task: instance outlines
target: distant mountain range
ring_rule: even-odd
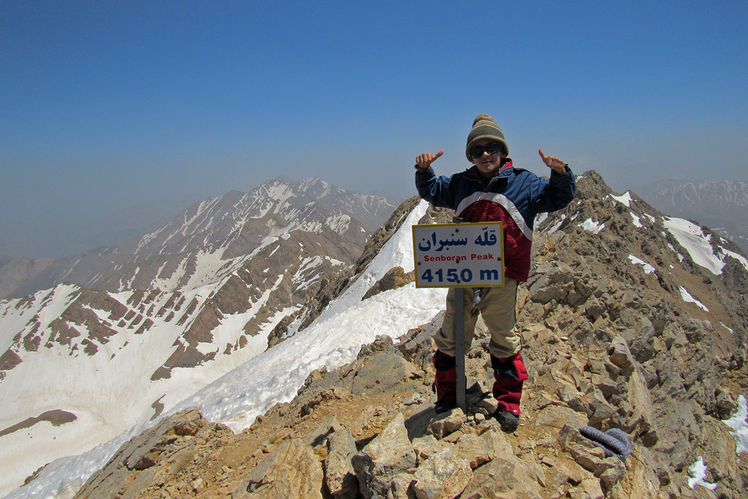
[[[668,179],[637,187],[635,190],[640,196],[657,209],[672,216],[693,220],[712,229],[716,233],[732,241],[741,248],[743,252],[748,253],[748,182],[728,181],[692,181],[681,179]]]
[[[379,227],[396,206],[384,197],[352,193],[315,178],[297,182],[281,176],[245,193],[235,191],[194,204],[155,231],[132,239],[117,247],[103,247],[56,260],[0,256],[0,299],[18,298],[64,283],[72,283],[91,288],[118,291],[131,288],[170,291],[193,285],[215,270],[210,266],[220,265],[256,250],[265,238],[299,230],[315,233],[332,232],[347,242],[337,249],[347,253],[343,261],[354,259],[368,235]]]

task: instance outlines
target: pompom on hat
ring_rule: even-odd
[[[504,137],[503,132],[490,115],[484,114],[479,114],[474,120],[472,129],[468,136],[465,153],[468,160],[472,161],[469,155],[469,151],[475,142],[482,139],[491,139],[504,145],[505,151],[505,155],[509,153],[508,145]]]

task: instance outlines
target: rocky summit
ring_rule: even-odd
[[[578,179],[579,194],[570,207],[537,220],[532,274],[519,291],[518,316],[529,377],[523,394],[521,423],[516,432],[506,435],[492,415],[497,406],[489,392],[493,379],[484,324],[479,321],[476,338],[466,357],[467,411],[433,412],[432,336],[441,324],[441,315],[398,338],[382,337],[362,347],[356,360],[340,367],[313,371],[292,401],[275,405],[245,430],[235,434],[225,426],[205,420],[196,408],[174,414],[128,442],[76,492],[79,498],[287,497],[354,498],[748,498],[745,428],[746,354],[748,263],[736,247],[707,229],[662,215],[633,194],[615,195],[595,172],[587,172]],[[395,270],[372,287],[372,296],[390,292],[408,280],[408,273]],[[449,219],[449,212],[431,210],[420,223]],[[346,286],[329,284],[322,291]]]

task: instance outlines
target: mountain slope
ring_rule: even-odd
[[[296,185],[274,180],[246,195],[237,192],[196,205],[161,229],[115,249],[98,252],[96,259],[106,255],[112,265],[105,270],[86,266],[82,257],[65,272],[96,274],[88,280],[96,289],[74,284],[60,284],[19,299],[0,301],[0,446],[24,452],[27,458],[19,461],[14,453],[0,453],[0,466],[17,480],[55,457],[82,452],[160,414],[210,382],[268,348],[274,327],[316,293],[322,281],[353,263],[366,242],[367,230],[345,209],[368,200],[362,212],[374,216],[381,208],[369,197],[348,193],[315,179]],[[47,441],[50,430],[42,420],[24,432],[6,430],[50,412],[70,415],[63,429],[52,428],[53,442]],[[313,194],[325,197],[325,203],[315,201]]]
[[[696,220],[700,223],[707,226],[720,235],[735,242],[744,252],[748,252],[748,187],[748,183],[732,181],[705,181],[697,182],[679,179],[658,182],[637,188],[637,192],[653,206],[659,210],[676,217]]]

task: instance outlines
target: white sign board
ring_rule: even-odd
[[[413,225],[413,236],[415,263],[416,287],[495,287],[504,285],[503,243],[502,222],[482,222],[476,223]]]

